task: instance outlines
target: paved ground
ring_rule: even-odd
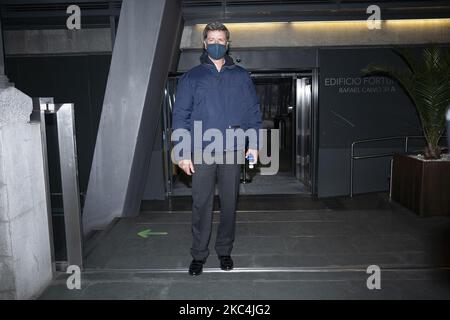
[[[118,220],[88,244],[86,268],[82,274],[82,290],[68,290],[66,284],[67,274],[59,274],[39,299],[450,299],[450,218],[442,217],[422,218],[394,203],[388,201],[386,193],[355,196],[353,199],[341,197],[316,200],[306,196],[256,196],[240,197],[235,246],[233,252],[236,269],[230,272],[221,271],[213,248],[219,213],[215,212],[210,248],[211,252],[203,274],[197,277],[190,277],[186,272],[190,261],[189,250],[191,244],[190,227],[190,198],[182,198],[158,202],[144,202],[139,217]],[[371,264],[381,268],[381,290],[368,290],[367,285],[367,268]],[[138,233],[147,229],[163,233],[142,238]]]
[[[260,175],[250,174],[248,178],[252,181],[245,184],[241,183],[239,191],[241,195],[268,195],[279,194],[283,195],[294,194],[308,194],[309,192],[302,182],[293,176],[291,172],[281,172],[276,175]],[[189,196],[193,193],[191,189],[187,184],[176,179],[172,192],[172,195],[177,196]],[[218,191],[216,187],[216,195]]]

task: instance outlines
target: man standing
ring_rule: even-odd
[[[201,136],[208,129],[219,130],[226,141],[226,130],[255,130],[257,134],[261,126],[261,116],[259,104],[254,85],[247,71],[243,68],[234,64],[233,59],[227,55],[230,35],[229,31],[223,24],[215,22],[207,25],[203,32],[204,52],[200,58],[201,64],[188,71],[179,79],[173,113],[172,128],[183,130],[192,137],[196,122],[201,124]],[[231,255],[234,240],[236,205],[239,190],[240,166],[236,161],[244,156],[245,144],[235,143],[233,137],[233,144],[223,143],[223,148],[214,151],[223,155],[222,159],[234,159],[233,163],[203,163],[197,163],[195,153],[202,155],[203,143],[200,150],[194,149],[192,153],[175,156],[175,162],[188,175],[192,175],[192,231],[193,241],[191,249],[192,261],[189,268],[189,275],[200,275],[209,253],[208,248],[212,225],[212,210],[217,176],[217,180],[220,202],[220,219],[215,246],[222,270],[230,270],[234,267]],[[258,156],[258,139],[250,139],[246,156],[251,155],[256,163]]]

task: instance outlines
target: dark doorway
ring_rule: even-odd
[[[260,104],[263,122],[262,128],[268,130],[269,134],[268,144],[270,144],[270,130],[279,129],[279,165],[278,172],[274,175],[260,175],[261,164],[256,165],[252,170],[242,165],[241,183],[240,194],[248,195],[269,194],[311,194],[311,180],[313,167],[311,162],[312,142],[312,77],[311,73],[252,73],[252,78],[254,82]],[[172,163],[170,158],[171,146],[170,138],[172,109],[175,102],[178,77],[169,77],[166,85],[165,98],[163,104],[163,119],[164,127],[163,134],[165,165],[166,188],[168,196],[186,196],[191,194],[191,178],[183,173],[177,166]]]

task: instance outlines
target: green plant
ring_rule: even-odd
[[[406,70],[401,70],[388,66],[383,66],[371,64],[361,71],[366,76],[380,75],[391,78],[399,83],[412,100],[418,113],[421,124],[427,144],[424,151],[424,157],[427,159],[439,159],[442,151],[438,144],[445,130],[446,120],[445,116],[447,107],[450,105],[450,50],[441,48],[435,45],[422,49],[420,60],[413,55],[410,49],[393,49],[406,63],[408,67]]]

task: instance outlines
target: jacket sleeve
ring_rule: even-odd
[[[172,130],[184,131],[183,135],[190,135],[190,125],[191,115],[193,107],[193,90],[190,82],[188,73],[186,73],[178,79],[177,90],[175,98],[175,101],[172,112]],[[190,159],[192,155],[184,153],[180,155],[176,154],[173,155],[174,160],[178,163],[181,159]],[[179,142],[174,142],[174,145],[176,145],[182,141],[177,141]]]
[[[246,72],[245,79],[245,83],[244,90],[246,90],[245,96],[246,98],[246,110],[244,122],[245,124],[245,129],[252,129],[256,130],[256,136],[257,138],[255,142],[249,141],[249,149],[259,149],[260,145],[259,136],[259,130],[261,129],[262,119],[260,107],[259,99],[256,92],[255,86],[249,74]]]

